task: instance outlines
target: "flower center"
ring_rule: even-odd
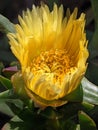
[[[34,58],[31,67],[32,65],[32,71],[34,75],[38,73],[38,72],[50,74],[53,74],[54,81],[59,81],[57,80],[61,81],[61,80],[68,71],[70,74],[70,68],[75,66],[74,62],[72,60],[68,55],[65,50],[57,50],[57,49],[55,50],[51,49],[51,50],[43,52],[41,52],[39,56]]]

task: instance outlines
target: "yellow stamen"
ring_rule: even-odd
[[[31,67],[32,65],[31,69],[34,75],[35,75],[40,72],[49,74],[52,73],[54,74],[54,82],[58,82],[57,81],[61,82],[63,78],[63,77],[68,71],[70,74],[70,68],[75,66],[75,62],[74,64],[73,62],[66,52],[65,50],[60,50],[56,49],[56,50],[51,49],[51,50],[43,52],[41,52],[41,54],[37,57],[34,58]]]

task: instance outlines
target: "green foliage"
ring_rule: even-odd
[[[15,31],[14,25],[5,17],[2,15],[0,15],[0,31],[6,33],[10,32],[14,33]]]
[[[67,100],[73,102],[82,102],[83,98],[83,89],[81,85],[78,85],[80,86],[76,88],[78,89],[76,89],[72,92],[63,98],[65,100]],[[77,99],[77,97],[78,97],[78,98]]]
[[[3,85],[4,86],[8,89],[11,89],[12,88],[12,84],[10,80],[6,78],[1,75],[0,76],[0,81]]]
[[[81,84],[83,88],[83,101],[86,102],[93,104],[98,105],[98,86],[95,85],[89,81],[85,78],[84,77],[81,83]]]
[[[83,130],[88,130],[86,129],[91,130],[97,130],[95,122],[86,114],[83,112],[79,112],[79,117],[80,129]]]

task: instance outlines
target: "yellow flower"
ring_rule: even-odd
[[[21,66],[21,72],[18,73],[20,74],[21,73],[25,85],[24,86],[27,93],[29,97],[33,99],[36,103],[42,106],[51,106],[55,107],[60,106],[68,102],[62,99],[67,95],[76,89],[85,73],[87,66],[86,59],[87,61],[88,55],[86,35],[84,31],[85,21],[85,14],[82,13],[80,17],[77,20],[77,9],[75,9],[73,13],[70,15],[67,10],[67,15],[64,19],[63,14],[63,9],[62,5],[58,8],[56,4],[54,4],[53,11],[50,11],[47,5],[41,5],[41,7],[37,7],[33,6],[32,10],[27,9],[27,11],[23,13],[23,17],[19,16],[19,20],[20,26],[19,24],[15,25],[16,33],[10,33],[9,32],[8,37],[10,40],[11,49],[14,54],[20,62]],[[14,85],[14,81],[13,79],[13,83]]]

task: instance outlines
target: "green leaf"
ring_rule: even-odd
[[[18,108],[22,110],[23,108],[23,102],[19,99],[7,99],[6,102],[12,103]]]
[[[82,81],[81,82],[81,83],[83,90],[83,102],[87,102],[95,105],[98,105],[98,86],[95,85],[89,81],[85,78],[84,77]]]
[[[80,111],[78,115],[79,117],[80,129],[83,130],[97,130],[95,122],[92,120],[94,119],[92,119],[85,113],[81,111],[81,113]]]
[[[12,97],[13,95],[13,91],[11,90],[5,90],[7,91],[0,92],[0,100],[3,99],[7,99]]]
[[[83,99],[83,90],[81,86],[81,84],[78,88],[77,86],[77,89],[76,89],[72,92],[63,98],[65,100],[73,102],[81,102]]]
[[[0,31],[1,31],[5,33],[6,33],[10,32],[15,33],[15,29],[13,23],[10,22],[7,18],[0,14]]]
[[[9,116],[13,117],[14,115],[14,113],[8,105],[4,102],[1,102],[0,100],[0,112],[1,112]]]
[[[93,108],[96,106],[87,102],[83,102],[81,103],[82,107],[82,110],[88,113],[93,110]]]
[[[6,78],[1,75],[0,76],[0,81],[2,84],[4,86],[8,89],[12,89],[12,84],[10,80]]]
[[[17,99],[0,99],[0,112],[5,114],[9,116],[15,116],[13,115],[18,114],[22,109],[23,111],[23,102],[21,100]]]
[[[14,107],[9,104],[12,104],[20,110],[24,109],[23,108],[23,104],[24,105],[22,101],[19,99],[17,99],[17,94],[16,96],[14,92],[13,94],[13,90],[7,90],[5,91],[0,93],[0,103],[6,103],[7,104],[8,102],[9,107],[10,105],[12,110],[13,108]]]

